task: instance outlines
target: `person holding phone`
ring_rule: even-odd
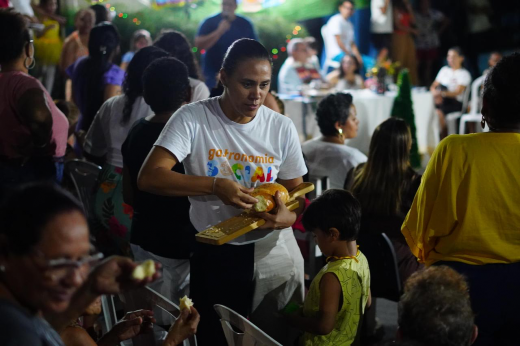
[[[200,50],[207,51],[202,56],[202,65],[206,84],[210,90],[217,85],[217,75],[221,68],[225,53],[234,41],[243,38],[248,38],[257,40],[257,36],[250,20],[244,17],[234,14],[237,8],[237,4],[236,0],[222,0],[222,12],[206,19],[201,24],[195,38],[195,46]]]

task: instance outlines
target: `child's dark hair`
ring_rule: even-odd
[[[154,46],[158,47],[169,53],[172,57],[176,58],[185,64],[189,72],[189,77],[200,80],[202,80],[202,74],[200,73],[200,69],[188,40],[184,34],[178,31],[168,29],[162,30],[158,38],[154,41]]]
[[[335,126],[336,122],[339,122],[342,126],[346,122],[350,114],[350,108],[354,99],[351,94],[339,93],[326,96],[319,104],[316,113],[316,119],[321,133],[325,136],[333,136],[338,134],[338,131]]]
[[[272,63],[271,57],[268,52],[264,46],[256,40],[243,38],[236,41],[229,47],[226,53],[223,61],[222,68],[228,75],[232,75],[235,71],[238,65],[242,62],[249,59],[267,60],[271,65]]]
[[[0,227],[0,234],[6,238],[9,246],[9,251],[20,255],[28,253],[42,239],[42,231],[50,220],[61,214],[73,212],[78,212],[84,215],[83,208],[79,201],[68,192],[56,185],[51,183],[33,183],[16,188],[8,192],[1,204],[0,209],[0,218],[2,221],[2,227]]]
[[[307,231],[313,231],[318,229],[324,232],[328,233],[331,228],[336,228],[340,234],[340,240],[348,241],[357,240],[361,221],[361,205],[357,199],[349,192],[345,190],[335,189],[330,189],[312,202],[303,214],[302,222],[304,227]]]
[[[146,102],[151,108],[156,113],[171,111],[173,112],[180,108],[183,102],[187,101],[191,91],[188,76],[188,70],[185,64],[176,58],[166,57],[155,60],[147,67],[143,75],[143,95]]]
[[[128,66],[123,86],[123,90],[125,97],[125,104],[123,110],[123,116],[121,120],[122,125],[126,124],[130,120],[133,106],[137,98],[143,94],[143,89],[142,78],[145,70],[154,60],[168,56],[167,52],[159,48],[152,46],[148,47],[145,47],[138,51],[130,62]]]

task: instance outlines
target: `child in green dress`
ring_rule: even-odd
[[[360,326],[365,309],[371,305],[370,282],[370,274],[367,259],[359,250],[356,241],[359,232],[361,215],[361,205],[348,191],[332,189],[327,191],[309,205],[303,216],[302,222],[306,230],[312,232],[321,251],[327,258],[327,263],[321,270],[312,282],[303,307],[300,311],[287,315],[289,323],[305,332],[301,339],[301,345],[359,345],[359,334]]]

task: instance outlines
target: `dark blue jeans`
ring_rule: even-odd
[[[478,337],[473,346],[499,346],[520,345],[520,338],[518,331],[520,324],[520,262],[508,264],[471,265],[459,262],[450,262],[444,261],[435,263],[435,265],[445,265],[450,267],[466,277],[469,285],[472,307],[476,317],[475,323],[478,327]]]
[[[6,161],[0,160],[0,197],[4,195],[8,190],[26,183],[41,181],[56,181],[56,166],[52,157],[36,157],[29,159],[24,165],[19,165],[11,161]]]

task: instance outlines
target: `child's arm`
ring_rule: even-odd
[[[336,320],[336,316],[340,307],[340,298],[342,295],[342,289],[338,279],[333,273],[327,273],[321,278],[320,285],[320,298],[319,311],[317,316],[313,318],[305,317],[295,314],[287,316],[289,322],[292,326],[309,333],[317,335],[325,335],[330,333],[334,328]]]

